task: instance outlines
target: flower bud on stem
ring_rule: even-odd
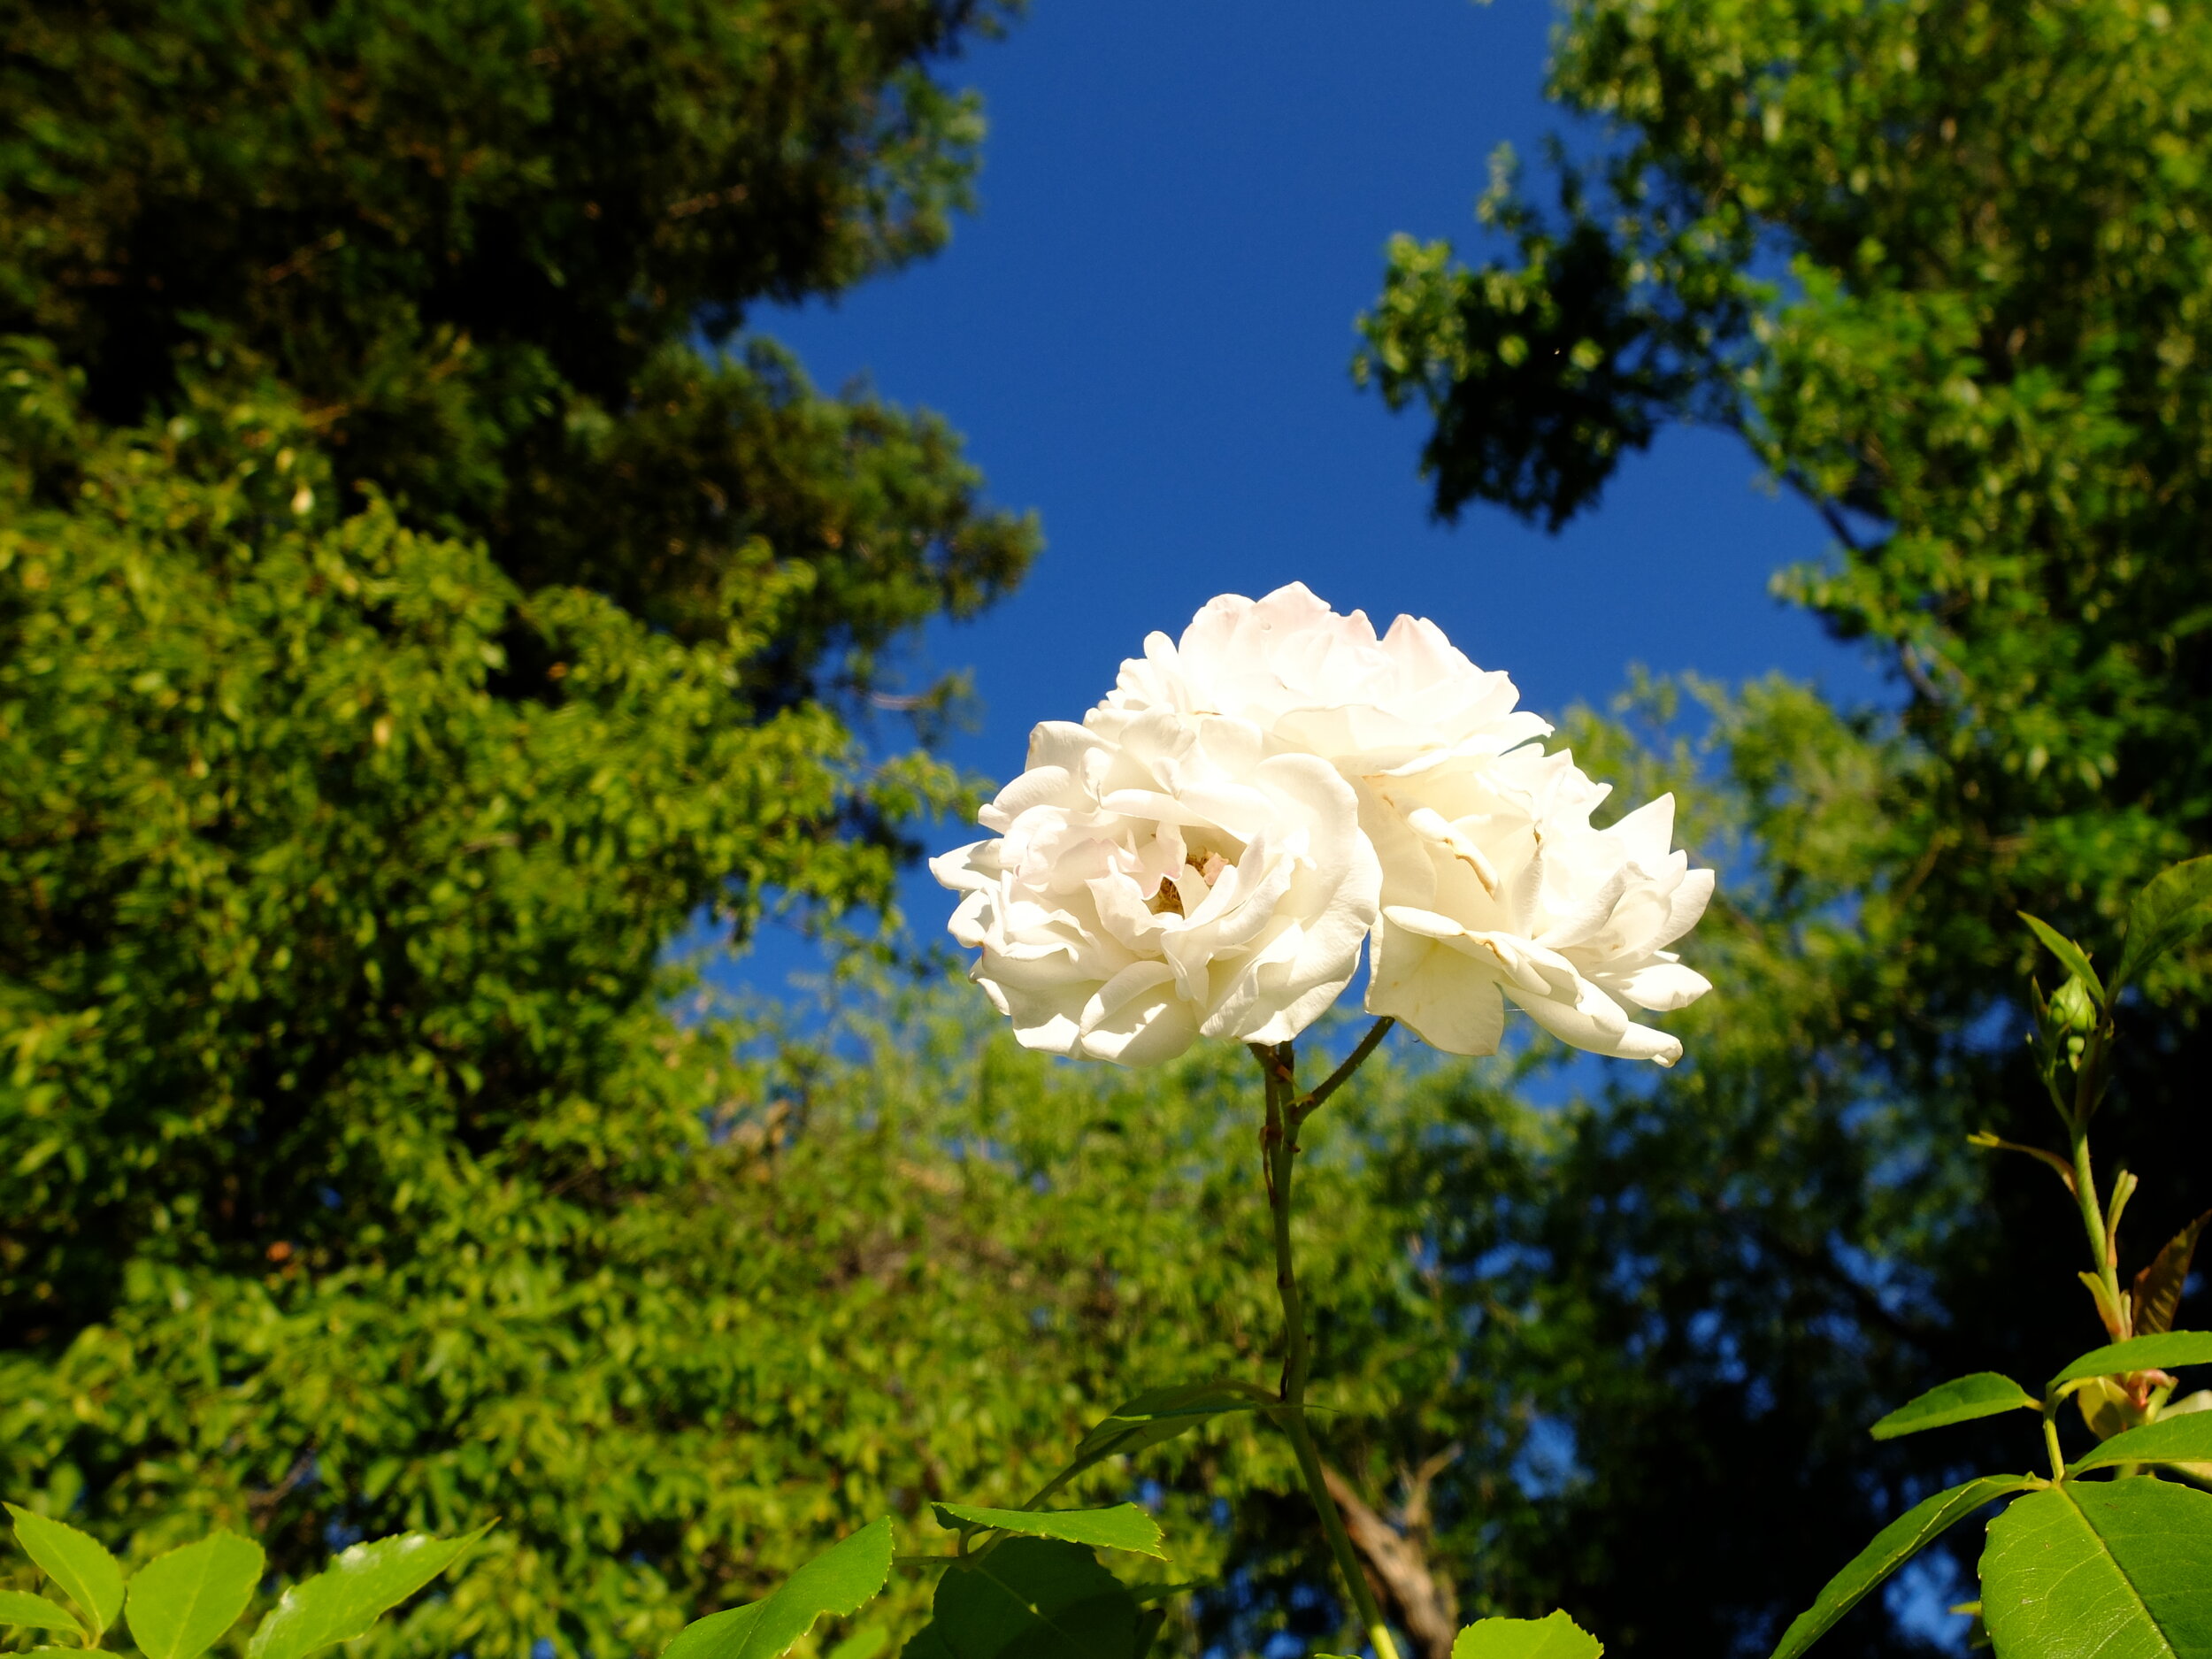
[[[1317,1088],[1302,1097],[1296,1089],[1294,1045],[1249,1045],[1263,1069],[1266,1111],[1260,1138],[1276,1258],[1276,1279],[1285,1320],[1285,1348],[1279,1409],[1271,1414],[1288,1436],[1325,1536],[1376,1659],[1398,1659],[1397,1651],[1327,1484],[1305,1414],[1304,1400],[1310,1360],[1302,1302],[1295,1272],[1290,1233],[1294,1165],[1302,1125],[1371,1054],[1394,1021],[1387,1018],[1377,1021],[1344,1063]]]

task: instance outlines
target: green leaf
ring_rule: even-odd
[[[2114,981],[2115,989],[2139,975],[2161,956],[2183,943],[2212,918],[2212,856],[2188,860],[2165,870],[2150,880],[2132,902],[2127,934]]]
[[[14,1523],[15,1536],[27,1555],[74,1603],[89,1623],[91,1641],[96,1644],[104,1630],[115,1623],[124,1602],[124,1578],[119,1564],[103,1545],[78,1529],[9,1504],[5,1506]]]
[[[2101,1006],[2109,1006],[2105,987],[2091,965],[2088,956],[2078,945],[2039,919],[2024,911],[2017,911],[2021,918],[2071,975],[2080,979]]]
[[[1256,1409],[1256,1402],[1240,1384],[1202,1383],[1144,1391],[1094,1425],[1077,1446],[1078,1468],[1115,1455],[1131,1455],[1179,1436],[1210,1417],[1226,1412]]]
[[[1111,1455],[1134,1454],[1179,1436],[1210,1417],[1227,1412],[1263,1409],[1264,1395],[1252,1386],[1231,1382],[1209,1382],[1148,1390],[1133,1397],[1092,1427],[1079,1443],[1073,1459],[1056,1474],[1044,1491],[1054,1491],[1077,1474]]]
[[[1598,1659],[1603,1652],[1603,1643],[1578,1627],[1564,1611],[1555,1610],[1542,1619],[1485,1618],[1460,1631],[1451,1650],[1451,1659]]]
[[[663,1659],[772,1659],[787,1651],[824,1616],[846,1616],[856,1611],[881,1591],[889,1575],[893,1549],[892,1524],[887,1517],[869,1525],[804,1563],[769,1597],[695,1621],[680,1631],[664,1651]]]
[[[2047,1484],[2032,1476],[1996,1475],[1982,1477],[1931,1496],[1883,1529],[1867,1548],[1824,1586],[1812,1607],[1793,1622],[1775,1650],[1771,1659],[1794,1659],[1901,1565],[1954,1524],[1997,1498]]]
[[[1140,1612],[1129,1591],[1099,1565],[1088,1549],[1066,1541],[1015,1537],[943,1573],[934,1595],[933,1623],[905,1651],[912,1659],[1135,1659]]]
[[[2134,1286],[2135,1328],[2145,1333],[2164,1333],[2170,1329],[2177,1312],[2178,1302],[2190,1271],[2196,1245],[2208,1225],[2212,1225],[2212,1211],[2208,1211],[2184,1227],[2136,1277]]]
[[[1095,1548],[1113,1548],[1168,1560],[1158,1525],[1146,1511],[1134,1503],[1125,1503],[1104,1509],[1053,1511],[1011,1510],[941,1503],[933,1505],[941,1521],[951,1527],[962,1522],[1009,1532],[1057,1539]]]
[[[211,1647],[243,1613],[262,1576],[265,1558],[260,1546],[233,1532],[219,1531],[195,1543],[164,1554],[140,1570],[130,1580],[127,1597],[131,1636],[147,1659],[195,1659]]]
[[[1983,1372],[1952,1380],[1926,1392],[1877,1421],[1868,1432],[1878,1440],[1885,1440],[1926,1430],[1985,1417],[2015,1408],[2039,1412],[2041,1404],[2011,1379],[1997,1373]]]
[[[288,1588],[257,1628],[248,1647],[248,1659],[294,1659],[367,1633],[379,1617],[424,1587],[458,1559],[490,1529],[488,1525],[454,1540],[412,1532],[356,1545],[339,1554],[326,1571]]]
[[[2074,1361],[2054,1379],[2051,1386],[2055,1389],[2092,1378],[2154,1369],[2167,1370],[2195,1363],[2212,1363],[2212,1332],[2170,1332],[2134,1338],[2094,1349]]]
[[[0,1591],[0,1624],[68,1632],[82,1638],[83,1627],[67,1609],[41,1595],[18,1591]]]
[[[1984,1622],[2001,1655],[2094,1654],[2101,1659],[2194,1659],[2212,1652],[2212,1495],[2157,1479],[2137,1477],[2111,1481],[2067,1482],[2022,1499],[1992,1523],[1980,1565]]]
[[[2212,1412],[2197,1411],[2167,1417],[2117,1433],[2069,1466],[2069,1476],[2096,1468],[2125,1463],[2212,1463]]]

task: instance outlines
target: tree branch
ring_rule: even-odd
[[[1448,1582],[1436,1579],[1419,1545],[1391,1526],[1363,1500],[1334,1466],[1324,1464],[1324,1476],[1373,1589],[1396,1615],[1396,1622],[1406,1631],[1421,1659],[1448,1659],[1458,1628],[1456,1599]]]

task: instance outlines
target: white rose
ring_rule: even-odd
[[[1593,1053],[1672,1064],[1682,1053],[1678,1040],[1633,1022],[1633,1011],[1677,1010],[1705,993],[1711,986],[1665,949],[1695,925],[1713,892],[1712,872],[1689,870],[1686,853],[1671,849],[1673,798],[1662,795],[1604,831],[1591,828],[1588,815],[1610,790],[1583,775],[1568,756],[1525,749],[1506,756],[1438,750],[1367,780],[1367,825],[1385,869],[1381,918],[1371,949],[1369,1011],[1396,1016],[1434,1046],[1463,1055],[1495,1052],[1502,1027],[1502,994],[1563,1041]]]
[[[1137,1065],[1171,1059],[1202,1035],[1259,1042],[1288,1041],[1333,1002],[1355,972],[1363,940],[1375,921],[1381,872],[1360,826],[1354,791],[1327,763],[1307,754],[1271,754],[1261,729],[1246,720],[1154,711],[1116,718],[1111,734],[1058,721],[1034,729],[1026,769],[979,816],[999,836],[943,855],[930,866],[941,883],[964,893],[950,926],[957,941],[983,953],[972,972],[1027,1047]]]
[[[1277,746],[1301,749],[1343,764],[1353,775],[1434,747],[1453,746],[1502,753],[1551,730],[1538,716],[1515,710],[1518,693],[1505,673],[1479,670],[1431,621],[1401,615],[1379,641],[1363,611],[1340,617],[1301,583],[1292,583],[1256,602],[1240,595],[1218,596],[1198,612],[1178,642],[1156,632],[1146,640],[1144,658],[1127,660],[1100,711],[1166,709],[1189,717],[1219,713],[1262,726]]]

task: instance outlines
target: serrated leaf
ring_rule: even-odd
[[[1451,1659],[1600,1659],[1604,1645],[1578,1625],[1564,1611],[1555,1610],[1542,1619],[1485,1618],[1460,1631],[1451,1650]]]
[[[17,1539],[28,1555],[75,1604],[90,1627],[91,1640],[96,1644],[104,1630],[115,1623],[124,1602],[124,1577],[119,1562],[98,1540],[72,1526],[8,1504]]]
[[[2194,1249],[2208,1224],[2212,1224],[2212,1211],[2208,1211],[2184,1227],[2134,1279],[2133,1299],[2136,1328],[2147,1334],[2170,1331],[2192,1265]]]
[[[1978,1478],[1931,1496],[1885,1527],[1866,1548],[1824,1586],[1812,1607],[1793,1622],[1775,1650],[1771,1659],[1794,1659],[1901,1565],[1953,1525],[1998,1498],[2047,1484],[2031,1476],[1996,1475]]]
[[[58,1603],[35,1594],[17,1591],[0,1591],[0,1624],[65,1632],[82,1637],[84,1629],[73,1615]]]
[[[2212,1413],[2196,1411],[2167,1417],[2117,1433],[2069,1466],[2070,1476],[2093,1469],[2124,1463],[2212,1463]]]
[[[166,1553],[142,1567],[128,1582],[127,1603],[130,1633],[146,1659],[195,1659],[211,1647],[243,1613],[262,1576],[265,1558],[260,1546],[234,1533],[219,1531],[195,1543]]]
[[[2055,1376],[2051,1386],[2054,1389],[2095,1377],[2108,1376],[2154,1369],[2165,1370],[2198,1363],[2212,1363],[2212,1332],[2170,1332],[2110,1344],[2085,1354]]]
[[[964,1564],[946,1569],[934,1593],[932,1624],[905,1650],[911,1659],[1135,1659],[1140,1614],[1131,1593],[1100,1565],[1087,1548],[1060,1540],[1012,1537]]]
[[[2160,1479],[2136,1477],[2112,1481],[2069,1481],[2020,1500],[1992,1523],[1980,1565],[1985,1623],[2000,1655],[2059,1655],[2095,1654],[2100,1659],[2197,1659],[2212,1650],[2212,1496]]]
[[[490,1529],[488,1525],[458,1538],[444,1540],[420,1533],[402,1534],[354,1546],[341,1553],[326,1571],[288,1588],[258,1625],[248,1647],[248,1659],[302,1659],[303,1655],[365,1634],[383,1614],[407,1600],[453,1564]]]
[[[2104,986],[2090,964],[2088,956],[2076,943],[2038,918],[2024,911],[2016,911],[2021,918],[2071,976],[2080,979],[2101,1006],[2108,1006]]]
[[[964,1523],[1014,1533],[1056,1539],[1095,1548],[1113,1548],[1168,1560],[1158,1525],[1146,1511],[1133,1502],[1095,1509],[1025,1511],[940,1503],[933,1506],[941,1520],[951,1527]]]
[[[2188,860],[2162,872],[2145,886],[2131,905],[2130,923],[2118,968],[2114,976],[2114,988],[2136,978],[2160,956],[2182,943],[2212,918],[2212,856]]]
[[[894,1550],[890,1518],[884,1517],[808,1561],[768,1597],[700,1619],[681,1630],[664,1651],[663,1659],[772,1659],[787,1651],[824,1616],[849,1616],[875,1597],[887,1580]]]
[[[1880,1441],[1926,1430],[1978,1419],[2016,1409],[2040,1411],[2040,1403],[2013,1380],[1998,1373],[1984,1372],[1954,1379],[1925,1392],[1874,1423],[1868,1432]]]

